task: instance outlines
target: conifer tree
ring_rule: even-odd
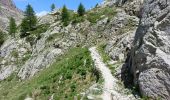
[[[51,11],[54,11],[55,7],[55,6],[54,2],[51,6]]]
[[[62,9],[62,19],[61,17],[63,24],[64,22],[64,26],[67,26],[69,22],[69,13],[67,7],[64,5]]]
[[[24,37],[29,35],[29,33],[28,35],[29,31],[33,31],[36,27],[37,22],[37,18],[33,9],[29,3],[26,8],[25,14],[25,18],[22,20],[21,27],[21,38],[23,36]]]
[[[85,8],[81,2],[78,8],[77,13],[80,15],[78,16],[83,16],[85,13]]]
[[[12,17],[10,18],[9,29],[9,34],[13,37],[15,38],[16,28],[17,30],[16,26],[16,23],[14,18]]]

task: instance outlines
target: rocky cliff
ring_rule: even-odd
[[[168,100],[170,97],[170,40],[169,42],[170,36],[170,29],[169,31],[170,25],[170,1],[168,0],[145,0],[142,8],[140,14],[141,12],[141,17],[139,25],[134,38],[135,39],[132,45],[131,56],[130,62],[129,63],[131,68],[131,72],[133,75],[135,84],[138,84],[142,95],[151,97],[155,99],[160,98]]]
[[[6,30],[7,26],[8,26],[9,20],[10,17],[14,17],[15,18],[17,23],[22,20],[23,15],[22,11],[17,8],[16,7],[12,0],[0,0],[0,29],[2,30]]]

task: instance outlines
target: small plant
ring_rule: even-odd
[[[18,58],[19,55],[18,52],[19,51],[13,50],[11,55],[16,58]]]
[[[0,33],[0,48],[1,46],[4,42],[5,40],[5,36],[3,32],[1,30]]]
[[[85,17],[83,16],[79,16],[76,14],[74,14],[72,19],[72,21],[73,19],[72,24],[81,23],[79,22],[84,22],[85,21]]]
[[[72,92],[74,92],[76,88],[76,84],[74,83],[72,83],[70,87]]]
[[[109,19],[115,16],[117,12],[116,11],[114,7],[107,7],[97,10],[95,8],[91,11],[87,13],[87,21],[88,19],[91,23],[95,23],[103,18],[102,16],[105,16],[109,18]]]

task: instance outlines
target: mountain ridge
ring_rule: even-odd
[[[21,20],[22,20],[23,16],[23,12],[16,7],[12,0],[0,0],[0,9],[1,7],[0,12],[0,29],[4,31],[7,31],[7,28],[9,24],[9,19],[10,17],[14,17],[16,20],[16,21],[18,25]]]

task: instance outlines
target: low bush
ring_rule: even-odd
[[[0,33],[0,47],[1,47],[5,40],[5,36],[3,32],[1,30]]]

